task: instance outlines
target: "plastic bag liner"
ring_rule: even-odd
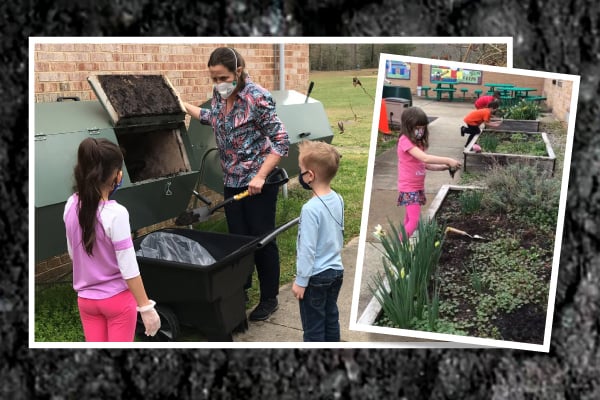
[[[139,256],[158,259],[205,266],[212,265],[217,261],[214,258],[204,247],[194,240],[181,235],[164,232],[154,232],[147,235],[140,244],[140,249],[135,253]]]

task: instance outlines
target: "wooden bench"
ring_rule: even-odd
[[[437,95],[436,98],[439,102],[441,100],[443,92],[448,94],[449,101],[453,101],[454,99],[454,92],[457,90],[454,88],[434,88],[433,91],[436,91]]]

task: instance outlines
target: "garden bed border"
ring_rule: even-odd
[[[535,161],[550,165],[548,169],[552,177],[553,176],[556,168],[556,156],[552,148],[550,141],[546,132],[535,132],[515,131],[497,130],[499,129],[489,130],[484,129],[481,133],[477,135],[472,139],[467,147],[463,151],[463,172],[467,172],[467,159],[483,161],[489,160],[490,163],[496,160],[502,159],[507,160],[513,160],[517,162],[521,159],[527,162]],[[494,132],[513,134],[541,135],[541,137],[545,144],[548,156],[538,156],[521,154],[499,153],[476,152],[472,149],[474,144],[476,144],[481,134],[485,133]]]
[[[539,119],[531,120],[504,119],[502,120],[502,124],[496,130],[517,131],[539,132],[541,120]]]

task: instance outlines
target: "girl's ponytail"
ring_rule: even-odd
[[[82,230],[83,245],[87,253],[91,256],[96,238],[97,210],[102,197],[102,186],[109,184],[109,180],[114,173],[122,168],[123,156],[118,146],[107,139],[86,138],[80,144],[77,156],[77,164],[74,169],[75,189],[79,196],[78,211],[79,224]]]

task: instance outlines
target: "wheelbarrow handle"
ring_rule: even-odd
[[[244,191],[239,193],[233,196],[232,199],[237,201],[238,200],[245,198],[245,197],[249,196],[249,191],[247,190]]]
[[[264,246],[273,240],[276,236],[292,227],[297,224],[298,224],[300,218],[298,217],[297,217],[293,219],[282,225],[278,227],[273,231],[262,238],[258,243],[257,248],[260,248]]]
[[[264,184],[269,186],[274,185],[281,186],[289,181],[289,177],[286,170],[275,165],[275,168],[270,172],[265,180]]]
[[[470,236],[467,232],[451,227],[447,227],[446,229],[446,233],[451,232],[462,235],[466,236]]]

